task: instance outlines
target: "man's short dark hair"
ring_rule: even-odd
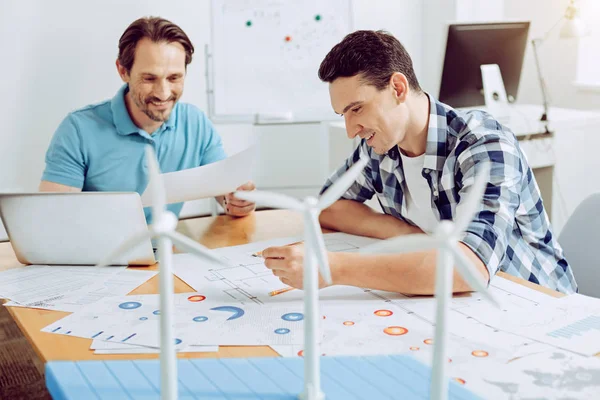
[[[318,74],[322,81],[330,83],[341,77],[350,77],[360,74],[364,83],[375,86],[378,90],[382,90],[389,85],[390,79],[393,73],[399,72],[405,75],[411,88],[418,92],[422,91],[415,74],[410,56],[402,44],[392,35],[384,31],[360,30],[349,34],[329,52],[321,63]]]
[[[169,43],[176,42],[182,45],[186,53],[185,66],[191,63],[194,48],[190,40],[183,30],[177,25],[168,20],[157,17],[143,17],[131,23],[122,35],[119,41],[119,50],[118,59],[120,63],[129,73],[134,63],[135,57],[135,50],[138,42],[143,38],[147,38],[156,43],[164,42]]]

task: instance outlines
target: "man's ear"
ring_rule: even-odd
[[[392,73],[390,80],[390,84],[398,103],[403,103],[406,99],[409,93],[410,87],[407,79],[405,75],[399,72]]]
[[[116,67],[119,74],[123,82],[128,83],[130,78],[127,69],[120,63],[118,59],[116,61]]]

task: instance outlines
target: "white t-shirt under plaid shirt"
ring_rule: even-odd
[[[431,201],[431,192],[427,180],[423,177],[422,173],[425,154],[414,157],[409,157],[405,155],[400,150],[400,153],[407,190],[405,193],[404,198],[406,205],[407,214],[401,216],[427,233],[433,233],[439,222],[432,208]]]
[[[482,163],[490,163],[490,179],[478,211],[461,239],[484,262],[492,279],[499,270],[565,293],[577,292],[577,287],[572,271],[552,231],[535,178],[513,133],[484,111],[461,112],[435,100],[431,95],[427,94],[430,100],[430,111],[426,151],[423,159],[422,176],[426,181],[431,194],[430,207],[437,220],[453,220],[456,216],[456,209],[462,198],[472,185]],[[384,212],[413,225],[418,225],[409,219],[405,195],[408,191],[399,150],[395,145],[387,154],[378,155],[363,140],[345,164],[329,178],[320,193],[322,193],[364,154],[370,156],[370,162],[359,177],[341,198],[363,202],[376,195]]]

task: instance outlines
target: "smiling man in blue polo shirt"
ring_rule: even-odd
[[[205,114],[193,105],[178,102],[183,92],[187,65],[191,62],[194,49],[188,37],[177,25],[160,18],[142,18],[135,21],[128,27],[119,40],[119,54],[116,64],[119,75],[125,83],[112,99],[84,107],[69,114],[56,130],[46,155],[46,165],[39,191],[77,192],[82,191],[134,191],[143,194],[148,182],[144,148],[148,144],[152,145],[156,153],[162,172],[172,172],[209,164],[226,158],[220,137]],[[237,199],[229,195],[216,197],[228,215],[245,216],[254,210],[255,204]],[[184,203],[168,205],[171,211],[178,216]],[[254,190],[254,185],[250,182],[243,185],[240,190]],[[149,221],[149,209],[145,216]]]

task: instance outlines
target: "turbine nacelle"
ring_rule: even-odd
[[[164,210],[155,220],[154,215],[152,222],[151,229],[154,234],[161,234],[174,231],[177,225],[178,220],[174,213],[168,210]]]

